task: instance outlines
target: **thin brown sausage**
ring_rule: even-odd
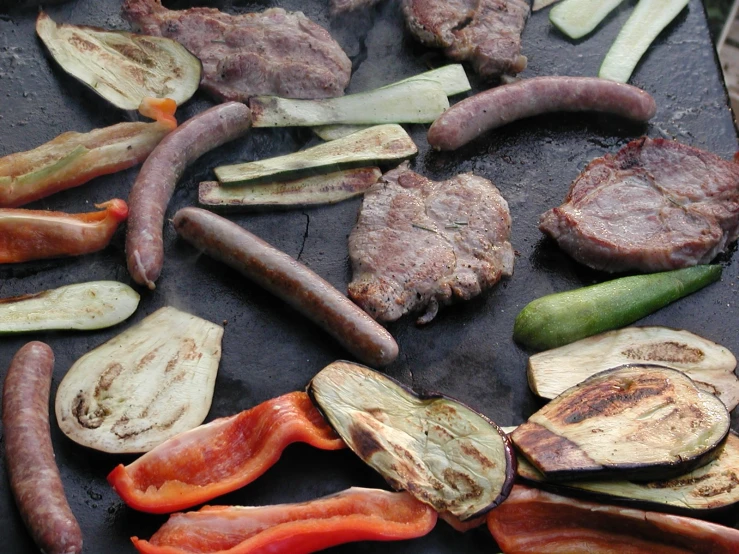
[[[246,105],[236,102],[229,102],[214,107],[188,120],[164,138],[149,156],[139,172],[128,199],[129,213],[126,247],[128,269],[135,282],[153,289],[162,269],[164,253],[162,236],[165,212],[176,185],[188,165],[207,152],[246,133],[251,124],[251,112]]]
[[[67,501],[55,459],[51,442],[49,422],[49,397],[54,358],[51,348],[43,342],[30,342],[21,348],[13,358],[5,380],[3,392],[3,422],[6,446],[6,462],[11,488],[21,515],[36,544],[47,554],[76,554],[82,552],[82,533]]]
[[[177,233],[200,250],[230,266],[283,300],[320,326],[362,362],[376,367],[390,364],[398,356],[398,346],[390,333],[330,284],[305,266],[229,220],[202,209],[194,208],[183,208],[174,215],[174,225]]]
[[[546,113],[561,111],[572,112],[589,111],[606,112],[640,122],[646,122],[656,114],[656,103],[652,96],[637,87],[594,77],[572,77],[551,76],[527,79],[494,88],[465,99],[451,107],[434,122],[428,132],[428,143],[437,150],[455,150],[486,132],[516,120]]]

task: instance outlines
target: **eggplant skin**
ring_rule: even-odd
[[[635,364],[604,371],[569,389],[545,406],[512,433],[511,437],[518,450],[540,471],[553,481],[574,479],[609,478],[652,480],[673,478],[706,464],[716,457],[729,432],[730,418],[724,404],[714,396],[700,389],[684,374],[674,369],[644,364]]]
[[[555,493],[565,494],[591,500],[665,512],[702,517],[720,513],[739,503],[739,436],[732,431],[728,436],[716,459],[699,468],[671,479],[639,482],[623,480],[583,480],[563,483],[549,481],[521,456],[518,460],[517,475],[522,481]]]
[[[329,423],[359,457],[381,474],[395,490],[405,490],[443,515],[450,515],[462,522],[467,522],[488,512],[506,499],[515,480],[516,460],[512,446],[506,434],[486,417],[458,401],[440,394],[418,394],[403,384],[371,369],[351,362],[337,361],[320,371],[308,385],[308,394]]]

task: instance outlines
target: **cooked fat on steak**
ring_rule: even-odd
[[[403,0],[403,9],[408,27],[418,40],[429,46],[444,48],[447,56],[456,61],[469,61],[477,73],[486,78],[517,74],[526,68],[527,58],[521,54],[521,35],[530,11],[528,0]]]
[[[669,140],[642,138],[631,142],[614,155],[607,155],[591,162],[572,184],[564,204],[541,215],[539,228],[554,238],[565,251],[578,261],[596,269],[612,272],[631,270],[649,272],[681,268],[709,262],[739,236],[739,165],[722,159],[713,154]]]
[[[353,279],[349,286],[349,296],[375,319],[386,322],[396,320],[408,312],[426,310],[417,322],[426,324],[435,317],[440,304],[450,304],[454,299],[468,300],[494,285],[503,276],[512,276],[514,255],[509,239],[511,221],[507,203],[493,184],[486,179],[468,173],[440,182],[434,182],[408,169],[408,163],[389,172],[365,194],[358,221],[349,238],[349,250],[353,271]]]
[[[351,62],[342,49],[325,29],[313,22],[300,12],[291,13],[279,8],[271,8],[259,13],[232,15],[210,8],[194,8],[178,11],[168,10],[161,5],[161,0],[124,0],[123,15],[144,33],[176,39],[203,62],[203,79],[201,85],[219,99],[243,101],[254,95],[275,95],[291,98],[322,98],[340,96],[348,84],[351,72]]]

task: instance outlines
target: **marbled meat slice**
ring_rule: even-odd
[[[526,68],[527,58],[521,54],[521,35],[530,11],[529,1],[522,0],[403,0],[403,9],[408,27],[418,40],[429,46],[444,48],[447,56],[456,61],[469,61],[477,73],[486,78],[517,74]]]
[[[348,84],[351,72],[351,61],[326,30],[309,19],[301,12],[287,12],[280,8],[271,8],[259,13],[232,15],[210,8],[194,8],[177,11],[167,9],[161,5],[161,0],[124,0],[123,15],[144,33],[176,39],[203,62],[203,79],[201,85],[220,100],[244,101],[255,95],[275,95],[291,98],[322,98],[340,96]]]
[[[331,13],[335,15],[370,7],[380,2],[382,0],[331,0],[330,3],[331,9]]]
[[[349,286],[349,296],[375,319],[386,322],[396,320],[407,312],[425,310],[418,323],[427,323],[434,318],[440,304],[449,304],[455,299],[468,300],[498,282],[501,277],[512,275],[514,253],[509,241],[511,221],[507,203],[493,184],[486,179],[468,173],[440,182],[434,182],[408,169],[408,165],[404,164],[387,174],[365,194],[358,221],[349,238],[349,252],[353,269],[353,279]]]
[[[645,137],[631,142],[614,155],[609,154],[591,162],[572,184],[564,204],[541,215],[539,228],[559,242],[560,247],[578,261],[596,269],[612,272],[635,270],[650,272],[681,268],[709,262],[739,236],[739,165],[707,152],[672,141]]]

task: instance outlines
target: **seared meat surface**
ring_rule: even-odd
[[[351,61],[327,31],[299,12],[290,13],[280,8],[272,8],[259,13],[230,15],[211,8],[194,8],[178,11],[169,10],[163,7],[160,0],[124,0],[123,15],[145,34],[168,37],[181,43],[202,61],[204,71],[201,85],[220,100],[244,101],[255,95],[275,95],[292,98],[320,98],[340,96],[349,82],[351,71]]]
[[[709,262],[739,236],[739,166],[710,153],[675,142],[662,139],[641,138],[630,143],[614,155],[609,155],[593,160],[573,183],[563,205],[544,213],[540,219],[540,229],[557,240],[560,246],[578,261],[596,269],[612,272],[635,270],[650,272],[681,268]]]
[[[455,299],[468,300],[494,285],[503,276],[511,276],[513,269],[513,250],[509,241],[511,221],[507,203],[493,184],[486,179],[469,174],[463,174],[442,182],[434,182],[410,170],[406,163],[386,174],[365,195],[358,221],[349,238],[349,252],[353,269],[353,279],[349,286],[349,296],[374,318],[380,321],[392,321],[409,312],[425,310],[418,323],[427,323],[434,318],[440,304],[449,304]]]
[[[331,0],[330,5],[332,14],[340,14],[372,6],[380,2],[382,0]]]
[[[418,40],[429,46],[444,48],[447,56],[456,61],[468,61],[481,76],[489,78],[505,75],[514,75],[525,69],[527,61],[521,54],[521,35],[530,11],[528,0],[403,0],[403,9],[408,27]]]

